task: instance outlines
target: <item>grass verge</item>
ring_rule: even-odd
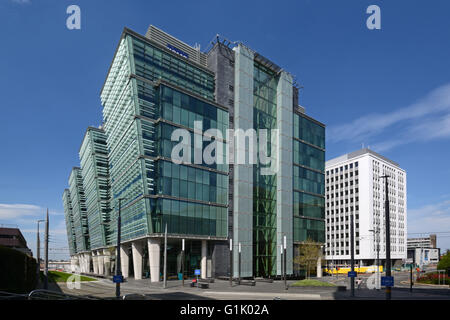
[[[324,287],[333,287],[336,285],[334,284],[322,281],[310,279],[303,279],[305,280],[300,280],[291,285],[292,286],[300,286],[298,287],[305,286]]]
[[[57,271],[48,271],[49,282],[66,282],[69,277],[73,275],[72,273],[69,273]],[[80,276],[80,281],[96,281],[96,279],[84,276]],[[44,278],[43,272],[41,272],[41,280],[45,279]]]

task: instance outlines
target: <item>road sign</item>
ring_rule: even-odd
[[[355,278],[357,275],[356,271],[349,271],[348,273],[348,277],[353,278]]]
[[[381,285],[383,286],[387,286],[391,287],[394,286],[394,277],[390,276],[384,276],[382,277],[381,278]]]
[[[116,283],[122,283],[123,281],[123,276],[121,275],[114,275],[113,278],[113,282]]]
[[[195,269],[194,274],[197,275],[201,275],[201,269]]]

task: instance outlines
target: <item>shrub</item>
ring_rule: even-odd
[[[435,284],[449,284],[450,286],[450,277],[447,275],[441,273],[440,278],[440,283],[439,281],[439,277],[438,273],[428,273],[418,278],[417,281],[418,283]]]
[[[37,279],[37,263],[35,259],[19,251],[6,247],[0,246],[0,291],[4,291],[18,293],[26,293],[32,290],[36,287]]]

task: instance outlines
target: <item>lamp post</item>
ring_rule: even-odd
[[[374,247],[376,246],[377,255],[376,262],[377,269],[376,270],[376,288],[377,290],[381,289],[379,287],[380,280],[379,279],[379,229],[377,226],[376,230],[372,229],[368,231],[371,232],[373,232],[374,238]]]
[[[283,258],[284,264],[283,262],[284,270],[284,280],[285,290],[287,290],[288,289],[287,284],[287,275],[286,277],[287,269],[287,259],[286,255],[287,251],[287,242],[286,235],[284,235],[283,240]]]
[[[118,279],[122,276],[121,265],[120,245],[121,239],[121,201],[125,199],[124,198],[120,198],[118,199],[119,203],[118,209],[119,209],[118,213],[117,226],[117,246],[116,267],[116,272],[115,274]],[[116,281],[116,298],[120,299],[120,282],[117,278]]]
[[[229,240],[229,245],[230,263],[230,276],[229,280],[230,284],[230,287],[232,287],[233,269],[233,255],[232,257],[233,251],[233,241],[231,237]]]
[[[239,262],[238,269],[238,283],[240,286],[241,282],[241,244],[239,241],[238,248],[238,258]]]
[[[181,260],[182,276],[182,285],[184,288],[184,264],[185,248],[185,239],[182,239],[182,245]]]

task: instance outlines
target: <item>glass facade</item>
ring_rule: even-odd
[[[65,216],[66,227],[67,235],[68,240],[69,252],[71,256],[75,254],[77,252],[76,243],[76,238],[75,227],[73,219],[73,214],[71,200],[70,193],[69,189],[65,189],[63,193],[63,205]]]
[[[325,167],[325,130],[324,126],[298,113],[294,113],[293,155],[294,169],[293,193],[294,199],[293,213],[294,215],[294,242],[303,242],[309,240],[317,242],[324,243],[325,239]]]
[[[276,175],[262,175],[261,170],[262,166],[259,162],[253,166],[253,271],[256,276],[261,276],[266,277],[276,274],[276,261],[277,253],[276,249],[277,219],[277,182]],[[254,103],[253,114],[254,128],[258,136],[259,129],[267,129],[267,145],[268,155],[273,154],[271,148],[271,129],[277,129],[277,89],[278,77],[276,73],[255,62],[254,67],[254,94],[253,99]]]
[[[171,161],[172,147],[179,142],[171,142],[172,131],[179,128],[185,128],[191,132],[191,140],[193,145],[194,121],[202,121],[203,131],[212,128],[218,129],[222,132],[228,128],[228,112],[214,104],[214,74],[152,43],[129,34],[125,34],[119,47],[101,95],[104,112],[105,128],[110,156],[110,171],[115,210],[117,210],[117,199],[121,197],[126,199],[122,202],[122,238],[126,240],[149,234],[163,232],[166,222],[170,233],[226,237],[227,178],[228,168],[226,164],[217,164],[174,165]],[[193,148],[190,155],[194,156]]]
[[[69,189],[71,201],[72,210],[73,214],[73,222],[75,229],[75,239],[77,252],[81,252],[90,250],[90,243],[89,236],[88,223],[85,194],[83,186],[81,169],[77,167],[73,168],[69,178]]]
[[[104,130],[92,127],[88,127],[79,152],[83,181],[83,185],[85,192],[90,241],[91,249],[109,246],[114,243],[115,233],[115,224],[111,223],[109,170],[106,137]]]

